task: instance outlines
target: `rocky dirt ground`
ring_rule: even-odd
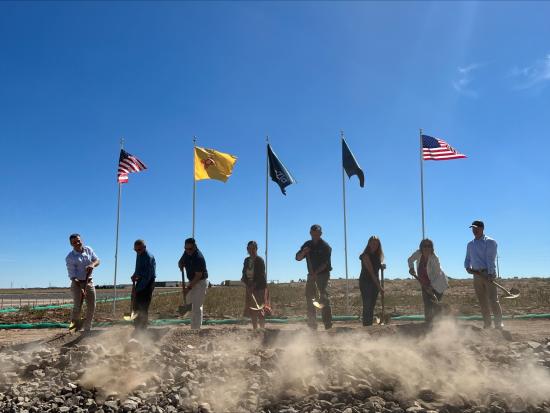
[[[90,335],[67,334],[58,330],[0,331],[0,412],[278,412],[282,413],[443,412],[499,413],[508,411],[550,412],[550,320],[508,321],[505,332],[479,329],[479,324],[443,320],[430,329],[422,323],[395,324],[365,328],[356,323],[336,323],[332,330],[311,332],[302,324],[268,327],[265,331],[255,332],[244,326],[220,326],[203,328],[198,334],[182,326],[150,329],[147,335],[132,339],[130,327],[117,327],[93,331]]]

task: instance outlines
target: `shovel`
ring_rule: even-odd
[[[505,287],[493,280],[489,280],[486,276],[484,272],[478,271],[473,271],[474,275],[482,277],[486,280],[493,284],[507,295],[502,298],[510,299],[514,299],[520,297],[520,290],[514,287],[509,290],[505,288]]]
[[[316,281],[317,280],[313,280],[315,287],[315,298],[312,298],[312,302],[313,306],[319,309],[320,309],[324,308],[324,304],[320,302],[320,294]],[[310,262],[309,255],[306,255],[306,262],[308,271],[308,275],[311,274],[311,266]]]
[[[414,275],[410,274],[417,280],[418,280],[421,285],[421,288],[429,295],[431,300],[435,305],[439,305],[440,303],[440,302],[436,295],[426,287],[422,284],[421,284],[418,276],[416,275]]]
[[[507,294],[502,298],[511,299],[519,298],[520,294],[520,290],[514,287],[509,290],[504,287],[493,280],[491,282],[497,287]]]
[[[383,292],[381,295],[381,305],[382,309],[381,312],[381,316],[380,318],[376,317],[376,323],[380,325],[389,324],[390,320],[390,317],[385,314],[385,295]],[[386,265],[385,264],[381,264],[381,286],[383,290],[384,288],[384,270],[386,269]]]
[[[186,300],[186,296],[187,294],[184,288],[183,293],[183,304],[178,307],[177,312],[182,316],[184,315],[191,310],[192,306],[191,304],[187,304]],[[184,282],[183,281],[183,286],[185,286]],[[183,278],[183,273],[182,275],[182,280]]]
[[[255,306],[255,307],[250,306],[249,309],[255,311],[260,311],[264,309],[265,305],[263,304],[260,306],[257,301],[255,297],[252,289],[250,289],[250,294],[254,302]]]
[[[82,306],[84,301],[85,295],[85,290],[81,289],[80,304],[81,313],[80,318],[75,320],[71,320],[71,321],[68,328],[70,332],[80,330],[82,327],[84,322],[82,312]],[[80,286],[80,281],[77,280],[78,285]],[[85,281],[87,286],[87,278]]]
[[[125,314],[124,312],[123,319],[126,321],[132,321],[136,319],[138,315],[138,313],[134,311],[135,288],[136,283],[134,280],[132,285],[131,300],[131,313],[126,312]]]

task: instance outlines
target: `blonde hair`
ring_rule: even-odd
[[[384,255],[382,245],[380,239],[376,236],[374,235],[369,238],[366,246],[363,252],[363,254],[369,253],[368,252],[368,247],[371,242],[373,242],[377,241],[378,245],[378,247],[375,253],[379,258],[381,263],[385,262],[384,261]]]

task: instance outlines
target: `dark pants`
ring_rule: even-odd
[[[332,327],[332,314],[329,295],[327,289],[330,276],[327,272],[327,274],[318,274],[315,281],[310,277],[307,279],[305,292],[307,308],[308,327],[317,329],[316,308],[313,304],[313,299],[319,299],[320,304],[324,305],[322,312],[322,318],[325,328],[328,329]],[[320,297],[317,297],[316,292],[316,286],[318,290]]]
[[[134,325],[135,329],[143,330],[147,328],[148,320],[148,312],[151,301],[154,288],[154,283],[153,283],[142,291],[136,291],[134,299],[133,307],[133,311],[137,312],[138,314],[137,318],[134,321]]]
[[[422,288],[422,297],[424,305],[424,310],[425,322],[430,323],[432,322],[435,316],[439,315],[441,309],[440,308],[439,304],[434,302],[432,295],[426,292],[424,288]],[[434,294],[440,302],[444,293],[439,293],[434,290]]]
[[[369,326],[373,324],[374,310],[379,292],[378,288],[372,280],[373,279],[359,278],[359,283],[363,306],[362,322],[364,326]]]

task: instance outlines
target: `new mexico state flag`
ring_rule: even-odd
[[[230,154],[220,152],[212,149],[208,149],[199,147],[194,147],[194,178],[196,181],[206,179],[214,179],[226,182],[231,175],[234,166],[238,158]]]

